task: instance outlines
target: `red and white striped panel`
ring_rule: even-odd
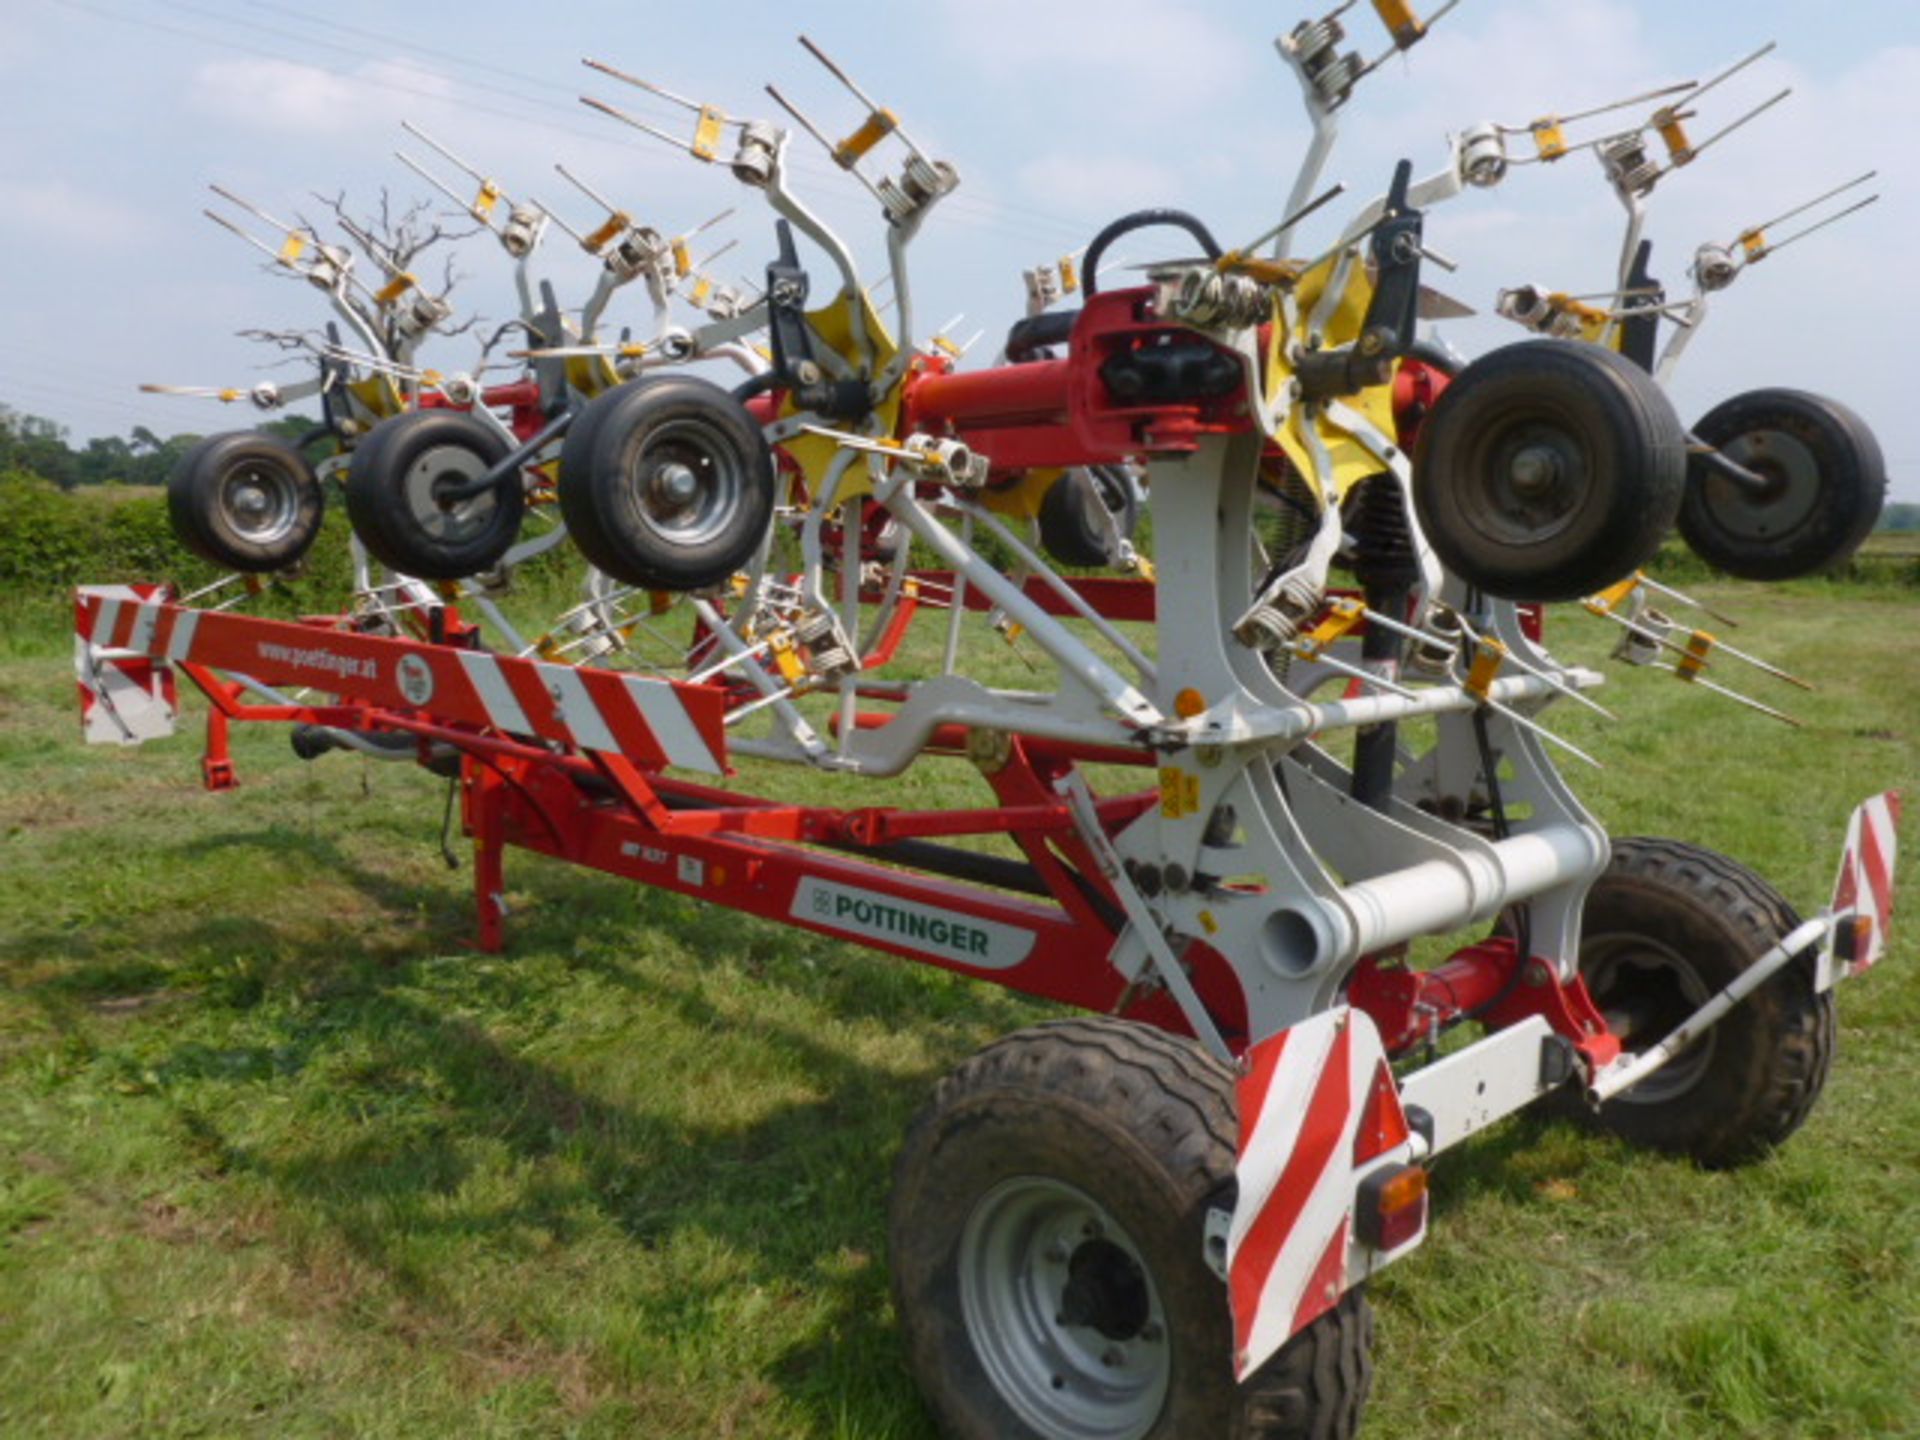
[[[120,627],[120,616],[135,616],[165,595],[166,587],[154,584],[83,586],[76,591],[75,673],[80,700],[83,738],[87,743],[131,745],[175,734],[179,710],[176,683],[170,666],[145,654],[142,646],[95,644],[90,636],[97,627],[109,637]],[[101,628],[87,624],[90,610],[95,617],[110,613],[113,622]]]
[[[1834,915],[1857,914],[1869,923],[1860,952],[1840,975],[1853,976],[1873,966],[1885,952],[1892,916],[1897,827],[1901,811],[1901,794],[1891,790],[1871,798],[1856,808],[1851,817],[1832,905]]]
[[[518,658],[316,626],[184,608],[131,596],[83,594],[79,600],[79,631],[92,645],[122,647],[284,686],[300,686],[380,705],[417,710],[444,720],[491,726],[509,734],[538,736],[589,750],[619,754],[646,768],[675,766],[716,774],[725,773],[724,698],[717,690],[613,671]]]
[[[1359,1184],[1373,1169],[1409,1159],[1408,1130],[1378,1031],[1365,1013],[1342,1006],[1300,1022],[1250,1048],[1239,1085],[1240,1145],[1237,1165],[1238,1197],[1228,1238],[1228,1287],[1234,1322],[1236,1375],[1243,1380],[1382,1263],[1414,1249],[1426,1230],[1388,1254],[1371,1250],[1354,1239],[1354,1212]]]

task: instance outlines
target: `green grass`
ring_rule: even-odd
[[[892,1149],[934,1078],[980,1045],[1046,1012],[999,991],[521,853],[509,857],[510,952],[470,954],[466,871],[449,871],[435,846],[445,790],[421,771],[337,756],[303,767],[275,729],[238,731],[239,792],[199,792],[191,738],[132,752],[80,747],[59,605],[0,604],[0,1432],[8,1436],[378,1436],[919,1437],[931,1433],[904,1370],[887,1299],[882,1218]],[[1790,1146],[1760,1167],[1718,1176],[1524,1116],[1460,1148],[1440,1165],[1432,1239],[1377,1283],[1380,1372],[1368,1437],[1851,1437],[1920,1435],[1920,953],[1906,931],[1886,967],[1842,993],[1842,1050],[1824,1102]],[[1658,676],[1611,667],[1616,724],[1555,711],[1555,722],[1609,767],[1570,778],[1615,833],[1674,834],[1738,854],[1808,907],[1828,890],[1845,812],[1862,795],[1916,777],[1920,628],[1911,591],[1713,586],[1710,595],[1750,622],[1734,638],[1819,684],[1810,697],[1759,678],[1738,682],[1806,719],[1795,732]],[[935,804],[975,792],[966,768],[933,760],[888,793]],[[1609,637],[1578,618],[1555,631],[1570,656],[1597,658]]]

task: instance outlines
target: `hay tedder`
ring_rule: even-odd
[[[288,722],[304,758],[342,749],[420,765],[454,782],[473,851],[479,946],[504,944],[503,857],[514,845],[1090,1011],[1009,1036],[943,1079],[898,1157],[890,1224],[894,1292],[911,1367],[939,1424],[957,1437],[1349,1436],[1370,1378],[1365,1280],[1425,1237],[1428,1169],[1443,1151],[1536,1100],[1713,1167],[1761,1156],[1806,1119],[1834,1051],[1833,987],[1885,953],[1898,796],[1878,795],[1854,812],[1832,903],[1809,919],[1735,861],[1678,840],[1609,837],[1556,771],[1548,706],[1588,707],[1603,676],[1553,654],[1545,605],[1577,600],[1619,629],[1617,657],[1777,715],[1724,683],[1732,665],[1793,678],[1654,607],[1691,602],[1640,573],[1674,524],[1710,561],[1753,579],[1808,573],[1851,554],[1879,512],[1885,473],[1870,432],[1837,403],[1780,389],[1729,400],[1688,433],[1660,387],[1708,300],[1779,245],[1759,226],[1697,254],[1692,300],[1671,303],[1647,271],[1646,198],[1736,125],[1690,140],[1697,104],[1744,68],[1571,116],[1463,129],[1432,177],[1406,164],[1304,259],[1295,238],[1343,194],[1321,178],[1354,86],[1429,29],[1401,0],[1376,0],[1384,52],[1363,59],[1341,25],[1350,3],[1277,42],[1305,95],[1314,141],[1280,222],[1236,248],[1179,210],[1124,215],[1074,256],[1026,274],[1028,304],[993,365],[963,369],[955,342],[916,342],[910,244],[960,178],[809,41],[859,109],[844,140],[767,91],[880,206],[891,300],[878,307],[850,249],[793,190],[790,133],[587,61],[636,108],[589,99],[605,115],[727,170],[778,217],[763,287],[725,288],[672,239],[560,171],[606,218],[572,236],[604,269],[578,313],[529,272],[555,216],[414,131],[476,191],[407,159],[507,251],[526,345],[503,384],[421,369],[414,349],[451,315],[389,249],[378,290],[304,221],[252,242],[330,297],[335,329],[308,339],[332,458],[245,433],[211,438],[185,460],[169,494],[181,540],[235,575],[193,596],[156,583],[80,590],[78,662],[88,738],[131,743],[171,732],[181,673],[209,699],[205,782],[231,786],[230,724]],[[1629,213],[1619,272],[1586,296],[1520,285],[1496,305],[1534,335],[1466,364],[1419,328],[1462,307],[1421,282],[1434,206],[1588,149]],[[787,765],[878,781],[926,764],[971,765],[986,787],[974,809],[791,803],[772,784]],[[339,613],[272,619],[270,580],[314,544],[330,480],[342,480],[358,559]],[[537,629],[515,602],[514,572],[567,539],[590,564],[580,600]],[[652,304],[644,339],[599,334],[617,290],[639,279]],[[1118,283],[1110,251],[1152,234],[1168,251]],[[1660,102],[1633,127],[1576,142],[1577,121]],[[1473,934],[1438,963],[1410,963],[1416,939]]]

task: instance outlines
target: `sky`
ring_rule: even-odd
[[[430,193],[393,155],[411,119],[522,196],[537,197],[582,229],[600,217],[553,172],[559,161],[644,221],[670,233],[737,205],[716,236],[740,241],[719,270],[750,278],[771,254],[771,212],[727,174],[583,108],[590,92],[681,131],[684,117],[579,65],[597,57],[739,116],[782,118],[761,87],[773,80],[836,137],[856,128],[860,108],[793,41],[802,28],[963,177],[913,248],[919,337],[959,313],[958,333],[988,332],[967,363],[985,364],[1022,306],[1021,270],[1079,249],[1107,219],[1149,204],[1191,209],[1227,244],[1246,242],[1280,217],[1309,132],[1295,83],[1270,44],[1309,12],[1284,0],[924,0],[897,5],[572,3],[407,8],[344,0],[6,0],[0,61],[0,403],[65,423],[75,442],[144,425],[165,434],[251,423],[251,412],[137,393],[140,381],[228,386],[300,375],[238,330],[315,327],[326,319],[323,296],[280,276],[200,214],[218,183],[277,214],[318,214],[314,193],[346,194],[351,207]],[[1691,254],[1871,168],[1879,204],[1752,269],[1719,298],[1679,369],[1673,398],[1687,422],[1736,392],[1776,384],[1828,394],[1860,411],[1881,437],[1896,499],[1920,502],[1920,403],[1905,395],[1898,325],[1920,312],[1920,271],[1907,256],[1920,222],[1920,170],[1905,139],[1920,133],[1920,7],[1910,1],[1464,0],[1421,44],[1368,77],[1347,107],[1328,176],[1350,191],[1301,232],[1314,249],[1408,157],[1418,176],[1445,164],[1447,134],[1486,119],[1516,125],[1717,71],[1771,39],[1780,48],[1704,101],[1696,140],[1787,85],[1794,95],[1661,184],[1650,204],[1656,275],[1680,291]],[[1624,219],[1592,156],[1581,153],[1432,209],[1427,243],[1461,268],[1429,279],[1483,313],[1440,332],[1469,356],[1526,337],[1490,314],[1497,289],[1533,281],[1576,294],[1608,287]],[[885,235],[874,202],[803,136],[795,138],[795,187],[860,254],[877,258]],[[513,314],[509,261],[482,239],[459,248],[455,310],[498,322]],[[541,252],[564,305],[586,298],[595,264],[562,239]],[[458,337],[423,350],[422,359],[449,371],[474,364],[476,342]],[[1177,231],[1120,246],[1123,263],[1188,252]],[[1384,49],[1384,33],[1364,2],[1345,18],[1364,52]],[[638,287],[616,298],[611,319],[645,326]]]

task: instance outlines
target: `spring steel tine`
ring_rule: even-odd
[[[1582,704],[1609,721],[1616,721],[1617,717],[1575,688],[1567,686],[1552,675],[1522,659],[1510,646],[1504,650],[1503,659],[1525,672],[1544,681],[1556,692]],[[1455,610],[1454,615],[1465,638],[1477,647],[1483,638],[1480,632]],[[1371,616],[1371,612],[1363,610],[1363,614]],[[1439,637],[1425,637],[1431,641]]]
[[[1757,254],[1750,255],[1750,259],[1757,260],[1771,255],[1876,203],[1881,197],[1876,193],[1850,205],[1840,211],[1790,235],[1781,241],[1763,245]]]
[[[1733,628],[1739,628],[1739,621],[1682,592],[1655,581],[1643,573],[1637,577],[1639,583],[1648,589],[1708,614],[1721,623]]]
[[[1870,170],[1768,220],[1750,227],[1745,233],[1761,232],[1791,220],[1848,191],[1877,178],[1878,170]]]
[[[1542,120],[1561,126],[1573,124],[1602,115],[1693,90],[1700,84],[1696,81],[1686,81],[1660,88],[1625,99],[1607,103],[1571,114],[1542,117]],[[1530,133],[1534,128],[1534,123],[1517,126],[1496,124],[1496,128],[1505,134],[1522,135]]]
[[[402,128],[420,140],[476,182],[483,185],[490,183],[485,175],[433,137],[409,121],[401,120]]]
[[[1797,728],[1802,728],[1802,722],[1787,714],[1752,698],[1695,674],[1687,683],[1701,686],[1745,706]],[[1673,667],[1655,666],[1671,673],[1678,673]]]
[[[1687,153],[1687,164],[1698,158],[1705,150],[1744,126],[1789,97],[1793,93],[1791,87],[1782,90],[1704,140],[1690,147]]]
[[[1695,101],[1739,73],[1774,51],[1778,42],[1770,41],[1710,79],[1701,83],[1689,98],[1690,102]]]
[[[585,242],[584,236],[570,226],[555,210],[545,205],[536,198],[530,196],[529,203],[535,206],[565,233],[577,243],[584,246]]]
[[[584,56],[581,62],[589,68],[695,112],[700,112],[705,108],[700,103],[674,93],[654,83],[619,69],[605,62]]]
[[[739,242],[737,238],[729,240],[694,266],[693,270],[697,272],[706,270],[714,261],[730,252],[738,246]]]
[[[1345,182],[1336,182],[1333,186],[1309,201],[1250,242],[1230,253],[1241,255],[1250,255],[1278,235],[1295,227],[1302,221],[1345,192],[1348,187]]]
[[[295,233],[296,227],[288,225],[218,184],[210,183],[208,188],[218,195],[262,221],[286,233]]]
[[[1508,707],[1490,699],[1483,699],[1480,704],[1525,729],[1560,748],[1598,770],[1604,770],[1604,766],[1592,756],[1527,717]]]
[[[1817,691],[1815,686],[1758,657],[1716,639],[1715,648],[1723,651],[1735,658],[1779,680],[1811,693]]]
[[[638,119],[615,106],[591,96],[580,96],[581,103],[668,144],[677,150],[684,150],[689,148],[684,140]]]
[[[1380,675],[1340,660],[1322,651],[1316,652],[1300,646],[1296,643],[1287,647],[1289,652],[1298,658],[1322,665],[1334,671],[1402,698],[1417,699],[1417,692],[1391,681]]]
[[[737,212],[737,207],[729,207],[675,238],[682,242],[689,240],[722,223],[731,218]]]
[[[564,164],[555,161],[554,170],[607,212],[609,216],[624,214],[621,209],[598,194],[595,190],[566,168]]]
[[[392,152],[395,158],[449,199],[460,205],[464,209],[469,209],[468,201],[425,167],[425,166],[403,151],[396,150]]]

